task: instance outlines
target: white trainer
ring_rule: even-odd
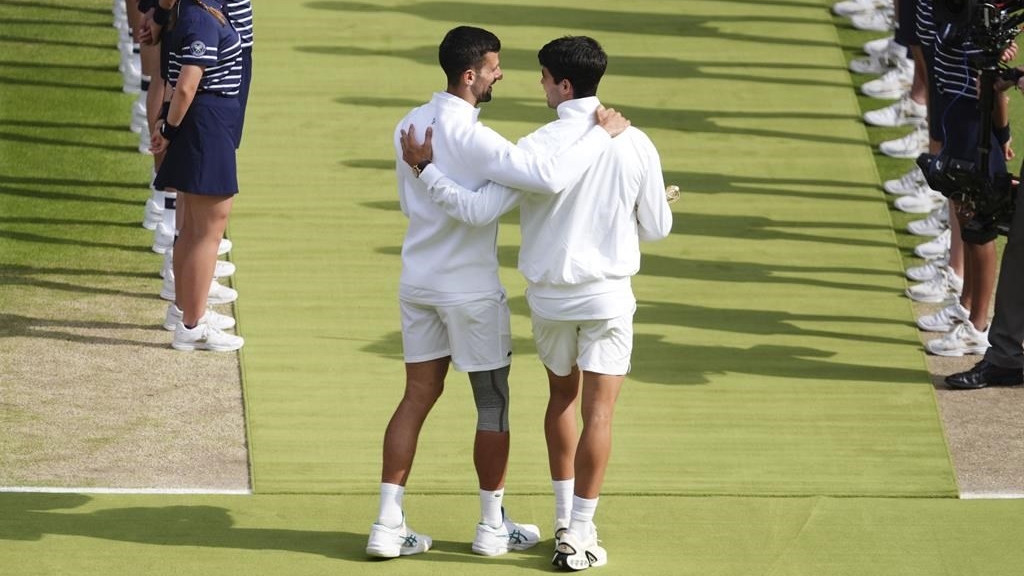
[[[893,50],[891,44],[896,44],[894,36],[891,35],[886,37],[876,39],[868,41],[862,46],[862,51],[866,54],[871,55],[875,55]]]
[[[922,184],[926,184],[926,180],[921,168],[916,165],[899,178],[885,181],[883,184],[883,188],[887,193],[895,195],[906,195],[915,193]]]
[[[914,253],[918,256],[927,260],[934,260],[940,258],[947,257],[951,242],[951,231],[947,230],[932,240],[918,245],[914,248]]]
[[[850,17],[851,24],[855,29],[867,31],[888,32],[894,30],[895,24],[894,11],[892,6],[889,6],[859,14],[854,15]]]
[[[950,332],[957,325],[969,322],[970,313],[958,300],[934,313],[919,317],[916,322],[917,326],[922,330],[932,332]]]
[[[217,260],[215,264],[214,275],[214,279],[226,278],[232,276],[236,271],[236,265],[229,261],[223,260]],[[165,278],[169,272],[173,274],[173,248],[164,253],[164,262],[159,274],[161,278]]]
[[[207,323],[200,323],[190,330],[179,322],[175,327],[172,347],[176,350],[183,351],[206,350],[221,352],[226,352],[238,350],[245,344],[242,337],[226,333],[213,327]]]
[[[895,158],[915,159],[922,154],[928,152],[929,148],[929,133],[927,123],[919,123],[912,132],[902,137],[892,140],[881,142],[879,145],[879,151],[888,156]]]
[[[224,304],[234,302],[238,297],[238,292],[231,288],[223,285],[212,279],[207,298],[208,304]],[[162,299],[172,302],[176,301],[175,285],[173,271],[165,275],[161,289],[159,294]]]
[[[554,532],[554,544],[557,551],[557,547],[560,542],[563,535],[568,529],[570,524],[570,520],[560,518],[555,520],[554,525],[553,534]]]
[[[923,282],[932,279],[939,273],[939,269],[950,264],[947,258],[938,258],[921,265],[911,267],[906,270],[906,277],[911,280],[918,282]]]
[[[842,0],[833,4],[832,11],[835,15],[849,17],[858,14],[865,13],[886,7],[891,7],[894,3],[890,0]]]
[[[896,67],[883,74],[880,78],[866,82],[860,86],[861,93],[872,98],[893,100],[898,99],[906,92],[910,90],[914,74],[914,65],[913,60],[899,59]]]
[[[928,352],[935,355],[950,357],[958,357],[970,354],[984,354],[989,347],[987,330],[983,332],[976,329],[969,321],[955,326],[952,331],[939,338],[927,341],[924,346]]]
[[[156,226],[154,230],[154,239],[152,247],[153,252],[160,254],[164,254],[165,252],[173,247],[175,235],[175,231],[167,226],[164,222],[160,221]]]
[[[895,104],[879,109],[866,112],[862,115],[865,123],[873,126],[896,127],[907,125],[918,125],[925,121],[927,114],[927,106],[916,102],[910,97],[910,93],[906,91]]]
[[[902,196],[896,199],[893,203],[893,207],[903,212],[913,214],[928,214],[939,208],[947,203],[946,199],[943,195],[924,184],[920,186],[918,190],[912,194]]]
[[[416,532],[408,528],[404,521],[398,528],[392,528],[376,523],[372,525],[366,549],[366,553],[370,556],[384,558],[393,558],[423,553],[429,550],[432,544],[432,539],[428,536]]]
[[[607,564],[607,551],[599,545],[596,530],[586,537],[582,537],[571,530],[567,530],[558,544],[551,564],[559,568],[577,571],[593,567],[599,567]]]
[[[146,229],[154,232],[157,226],[163,221],[164,208],[160,206],[150,197],[145,203],[144,216],[142,226]]]
[[[221,256],[231,251],[233,247],[232,241],[227,238],[221,238],[218,248],[218,256]]]
[[[206,323],[219,330],[227,330],[235,327],[236,322],[233,317],[219,313],[211,309],[207,309],[203,316],[199,319],[198,323]],[[170,303],[167,309],[163,326],[165,330],[174,331],[177,324],[182,322],[183,312],[174,303]]]
[[[929,303],[940,303],[959,296],[963,289],[963,279],[957,275],[949,266],[940,268],[939,274],[930,280],[906,288],[906,294],[912,301]]]
[[[912,221],[907,224],[907,230],[912,234],[920,236],[938,236],[948,228],[948,203],[944,203],[939,207],[932,211],[926,219]]]
[[[537,526],[529,524],[517,524],[506,516],[499,527],[492,527],[484,523],[478,523],[476,529],[476,535],[472,544],[472,551],[478,554],[488,556],[502,555],[513,550],[526,550],[536,545],[540,540],[540,532]]]

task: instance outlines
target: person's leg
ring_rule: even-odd
[[[598,498],[611,452],[612,438],[612,426],[615,404],[625,377],[583,371],[583,379],[582,410],[583,428],[578,445],[575,462],[575,495],[582,498],[591,499]]]
[[[970,279],[970,305],[966,306],[971,312],[970,320],[972,325],[981,333],[988,329],[988,314],[996,279],[996,251],[995,242],[991,241],[984,244],[975,244],[965,243],[966,262],[968,267],[967,275]],[[965,276],[965,292],[967,282]]]
[[[189,197],[184,207],[188,214],[184,233],[188,238],[186,250],[175,250],[175,287],[177,304],[183,313],[182,323],[187,327],[194,327],[206,312],[209,289],[212,281],[219,243],[224,233],[233,202],[233,196],[211,196],[179,193],[179,198],[183,196]]]
[[[474,442],[474,465],[477,473],[480,491],[497,492],[504,487],[510,444],[510,436],[508,422],[508,382],[509,366],[494,370],[469,373],[478,415],[478,419]],[[500,506],[500,496],[488,495],[497,499],[497,519],[491,514],[484,513],[482,520],[494,526],[501,523]],[[483,508],[494,508],[485,504]]]
[[[449,365],[449,356],[425,362],[406,363],[406,381],[405,392],[386,429],[383,450],[382,483],[394,484],[404,486],[408,479],[417,447],[418,438],[423,425],[431,409],[443,392],[445,378]]]
[[[567,376],[559,376],[547,368],[549,387],[549,398],[544,420],[544,426],[551,477],[553,481],[572,480],[575,476],[575,461],[578,436],[576,408],[580,385],[580,373],[578,367],[574,366]],[[558,518],[568,518],[567,514]]]

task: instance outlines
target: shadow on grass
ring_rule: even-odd
[[[265,527],[238,527],[229,508],[206,505],[187,505],[111,508],[85,512],[74,510],[89,504],[93,499],[83,494],[64,494],[0,493],[0,540],[36,542],[53,536],[96,539],[154,546],[251,551],[263,554],[274,551],[311,555],[358,564],[383,564],[391,561],[367,558],[365,551],[367,534],[342,531],[324,531]],[[467,563],[479,567],[488,561],[472,553],[467,542],[434,540],[431,551],[415,558],[415,562]],[[530,550],[500,558],[503,565],[513,564],[523,568],[550,569],[550,548],[542,545]],[[186,573],[193,573],[186,558],[181,563]],[[122,564],[131,565],[131,559],[122,559]],[[397,573],[401,573],[401,566],[392,564]]]
[[[785,38],[757,33],[761,31],[771,31],[785,24],[827,25],[831,22],[815,12],[814,18],[779,15],[768,9],[757,15],[728,16],[723,14],[705,15],[686,14],[681,10],[676,13],[655,13],[636,10],[618,11],[550,6],[539,9],[532,9],[516,4],[506,4],[467,2],[420,2],[389,7],[367,2],[341,1],[309,1],[305,6],[317,10],[360,13],[400,13],[440,22],[470,22],[482,26],[524,26],[533,27],[570,26],[575,30],[619,33],[626,31],[641,35],[712,39],[717,41],[728,40],[808,47],[833,47],[834,43],[793,37]],[[743,24],[744,33],[730,32],[719,27],[725,24]],[[814,6],[797,5],[814,11]]]
[[[52,201],[67,201],[129,205],[135,207],[139,206],[140,202],[135,200],[112,198],[108,196],[98,196],[66,192],[60,192],[45,190],[36,190],[28,188],[18,188],[0,185],[0,195],[14,196],[35,199],[45,202]],[[81,186],[103,186],[103,182],[90,182],[82,181]]]
[[[42,338],[93,345],[124,345],[134,347],[168,349],[167,343],[156,343],[104,336],[82,334],[83,331],[132,330],[163,331],[162,327],[156,325],[148,326],[109,322],[93,321],[69,321],[41,319],[11,314],[0,313],[0,338],[16,337],[27,338]],[[74,330],[78,332],[71,332],[63,329]]]

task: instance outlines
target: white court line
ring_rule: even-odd
[[[69,493],[82,494],[110,494],[133,495],[251,495],[252,491],[247,489],[225,490],[194,488],[174,488],[160,489],[156,488],[128,489],[119,488],[75,487],[0,487],[0,493],[40,493],[63,494]]]
[[[960,494],[960,499],[969,500],[994,499],[1024,499],[1024,493],[1005,492],[965,492]]]

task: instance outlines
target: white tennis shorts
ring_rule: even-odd
[[[539,356],[544,365],[558,376],[569,375],[574,364],[582,370],[608,375],[628,375],[633,342],[632,314],[605,320],[551,320],[532,314],[533,333]]]
[[[511,363],[511,343],[510,312],[504,292],[497,292],[492,296],[458,305],[442,306],[418,304],[400,300],[404,358],[407,363],[422,362],[451,356],[454,369],[465,372],[487,371],[507,366]]]

